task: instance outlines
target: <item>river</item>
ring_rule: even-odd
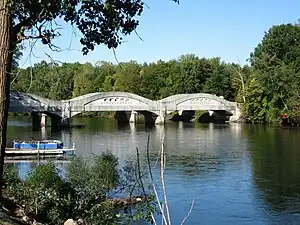
[[[61,139],[70,146],[74,141],[77,149],[77,155],[81,155],[87,158],[106,150],[110,151],[118,157],[121,164],[128,160],[136,160],[136,146],[141,150],[142,162],[145,158],[147,137],[150,134],[150,143],[151,161],[155,162],[160,146],[160,139],[164,136],[167,155],[166,183],[172,221],[177,225],[184,218],[189,209],[193,198],[195,203],[191,214],[185,224],[211,224],[215,225],[232,224],[246,225],[300,224],[300,130],[255,125],[235,124],[213,124],[171,123],[164,126],[147,127],[142,124],[120,126],[115,121],[99,119],[79,119],[75,122],[85,124],[86,128],[61,131],[57,133],[51,133],[51,128],[44,131],[32,131],[30,119],[25,117],[14,117],[9,120],[8,137],[9,144],[13,139],[44,138],[54,138]],[[19,169],[20,176],[24,177],[30,166],[29,163],[16,163]]]

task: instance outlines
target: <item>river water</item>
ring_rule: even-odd
[[[230,224],[249,225],[256,224],[260,225],[287,224],[300,224],[300,129],[285,129],[277,127],[256,126],[241,124],[213,124],[171,123],[164,126],[147,127],[143,124],[129,125],[118,125],[115,121],[98,119],[79,119],[75,122],[85,124],[86,128],[61,131],[57,133],[53,132],[49,129],[45,131],[32,131],[30,120],[26,117],[10,118],[8,130],[8,140],[10,144],[13,139],[44,138],[53,138],[62,139],[67,145],[76,144],[77,154],[88,158],[107,150],[115,154],[119,159],[121,164],[128,160],[136,160],[136,146],[140,149],[142,161],[145,160],[147,136],[150,135],[150,144],[151,162],[155,163],[160,147],[160,139],[165,136],[165,150],[167,154],[166,184],[171,215],[173,224],[179,224],[189,210],[193,198],[195,203],[186,224],[209,224],[217,225]],[[25,176],[31,164],[24,162],[15,163],[19,170],[20,176]]]

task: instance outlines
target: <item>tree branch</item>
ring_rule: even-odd
[[[164,199],[165,203],[166,211],[167,213],[168,225],[171,225],[171,219],[169,209],[168,203],[167,194],[165,183],[165,174],[166,156],[164,150],[164,136],[161,141],[162,142],[161,145],[161,181],[163,192]]]
[[[185,218],[182,220],[181,225],[183,225],[187,219],[190,215],[193,209],[194,205],[194,200],[193,198],[191,206]]]
[[[163,207],[160,201],[154,180],[151,167],[150,160],[149,149],[150,135],[148,135],[147,144],[147,150],[146,148],[147,154],[147,162],[150,176],[151,180],[154,193],[157,200],[158,205],[161,213],[162,215],[162,219],[165,225],[168,225],[166,217],[164,212]]]

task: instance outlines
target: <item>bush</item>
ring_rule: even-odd
[[[105,152],[101,155],[96,157],[94,161],[88,164],[80,157],[74,159],[67,168],[66,175],[64,179],[59,175],[59,171],[52,162],[34,166],[24,181],[19,181],[17,171],[14,167],[8,166],[5,167],[4,177],[7,183],[4,190],[5,195],[19,204],[23,205],[27,214],[37,219],[38,221],[49,224],[61,224],[69,218],[77,219],[81,219],[87,224],[112,224],[124,219],[124,214],[120,215],[111,201],[109,201],[110,192],[115,191],[131,191],[137,184],[135,177],[136,171],[133,163],[128,163],[123,169],[119,169],[118,160],[113,154]],[[148,206],[143,204],[142,209]],[[128,215],[127,219],[133,218]],[[144,213],[150,210],[143,210]],[[148,218],[146,214],[144,218]],[[139,218],[143,217],[139,215]]]
[[[3,179],[5,181],[5,185],[14,185],[19,183],[20,182],[17,169],[13,165],[9,164],[5,164],[4,168]]]
[[[16,169],[9,167],[5,167],[4,176],[8,184],[4,190],[5,195],[20,204],[25,206],[25,209],[28,215],[34,216],[37,220],[51,224],[59,224],[66,220],[70,216],[72,216],[72,212],[75,203],[74,200],[75,193],[68,182],[63,181],[59,175],[57,168],[50,162],[45,164],[36,166],[34,168],[28,175],[24,182],[20,181],[17,177]]]
[[[36,186],[41,186],[47,188],[49,187],[54,188],[58,188],[62,186],[63,185],[63,181],[62,181],[57,168],[55,166],[53,162],[48,162],[48,163],[41,165],[35,166],[34,170],[31,170],[28,175],[26,179],[26,183],[29,185]]]
[[[72,163],[68,166],[67,171],[67,178],[70,182],[76,188],[88,188],[96,190],[100,193],[107,193],[117,187],[120,183],[119,178],[120,178],[119,174],[120,172],[118,169],[118,159],[110,153],[106,152],[95,158],[94,162],[88,166],[81,157],[75,158]]]

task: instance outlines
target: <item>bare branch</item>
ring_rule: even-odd
[[[144,196],[145,197],[147,197],[145,189],[143,183],[141,174],[140,163],[139,156],[139,152],[138,148],[136,148],[137,154],[137,158],[138,174],[138,178],[139,178],[142,189]],[[156,222],[153,214],[151,211],[151,217],[154,224],[156,224]],[[148,206],[149,206],[149,202],[147,201],[146,201]]]
[[[33,66],[31,61],[31,57],[33,54],[32,55],[33,51],[33,48],[35,45],[37,41],[36,39],[32,45],[29,44],[31,48],[30,49],[29,58],[29,62],[31,67],[30,68],[30,83],[28,88],[26,92],[29,92],[30,88],[31,90],[33,79]]]
[[[144,187],[143,182],[141,178],[141,174],[140,163],[140,159],[139,152],[138,148],[136,148],[137,160],[137,166],[138,178],[140,182],[144,196],[146,196],[146,192]]]
[[[235,65],[234,65],[231,67],[234,72],[239,75],[240,80],[242,87],[243,96],[241,97],[243,97],[243,101],[244,103],[246,102],[245,93],[245,84],[243,74],[239,65],[238,69],[237,67],[236,69]]]
[[[185,218],[182,220],[181,225],[183,225],[187,219],[190,215],[193,209],[194,205],[194,200],[193,198],[192,203],[188,212]]]
[[[163,192],[163,193],[165,204],[167,215],[168,221],[168,225],[171,225],[171,219],[169,209],[167,197],[167,195],[165,183],[165,178],[164,176],[165,170],[166,156],[164,152],[164,137],[163,135],[161,142],[162,142],[161,147],[161,181]]]
[[[150,177],[152,184],[153,190],[155,194],[160,211],[162,214],[162,220],[163,220],[165,225],[168,225],[166,217],[161,203],[160,202],[160,201],[156,187],[155,183],[154,182],[151,166],[150,161],[149,151],[149,147],[150,135],[148,135],[147,143],[147,147],[146,152],[147,150],[147,161]]]
[[[113,53],[114,57],[117,62],[118,66],[121,68],[121,72],[127,76],[126,72],[125,71],[117,58],[116,53],[114,48],[112,48]]]
[[[135,33],[142,42],[144,42],[144,41],[135,29],[134,31]]]

